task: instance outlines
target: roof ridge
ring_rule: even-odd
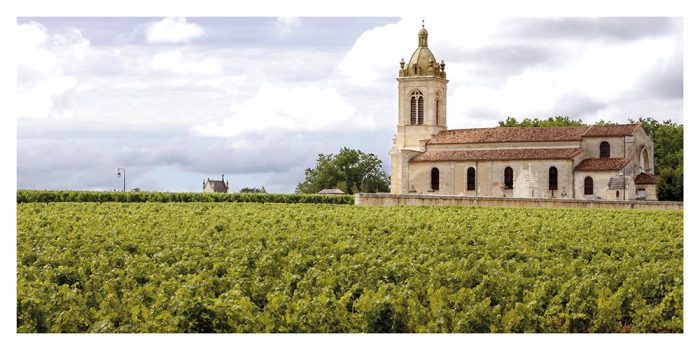
[[[584,151],[583,147],[558,147],[556,148],[517,148],[495,149],[446,150],[428,150],[413,157],[409,162],[424,161],[466,160],[509,159],[570,159]]]
[[[518,129],[543,129],[566,128],[589,128],[589,125],[581,125],[579,126],[573,125],[571,126],[503,126],[489,127],[473,128],[469,128],[449,129],[443,130],[440,132],[451,131],[477,130],[492,129],[501,129],[505,130]]]
[[[612,124],[606,124],[600,125],[596,124],[586,125],[555,126],[500,126],[490,127],[468,128],[446,129],[440,132],[458,131],[473,130],[496,129],[542,129],[565,128],[584,128],[589,129],[593,127],[605,127],[626,126],[630,126],[634,125],[637,127],[641,127],[641,123],[625,123],[623,124],[616,123]]]

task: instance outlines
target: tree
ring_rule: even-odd
[[[381,169],[382,163],[374,154],[367,154],[357,150],[346,148],[342,148],[338,154],[319,154],[316,166],[305,170],[305,180],[297,186],[296,193],[315,193],[328,188],[338,188],[349,194],[360,192],[389,192],[389,176]]]
[[[241,193],[267,193],[267,192],[263,185],[262,188],[251,187],[247,187],[243,188],[238,192]]]
[[[656,185],[657,189],[657,198],[660,200],[666,200],[683,201],[683,170],[682,167],[677,169],[667,168],[662,169],[656,172],[658,180]]]
[[[505,121],[499,121],[499,126],[504,127],[556,127],[577,126],[581,126],[586,125],[580,120],[573,120],[568,117],[564,116],[558,116],[554,117],[550,117],[546,119],[542,119],[534,118],[536,119],[524,118],[520,122],[515,118],[507,117]]]

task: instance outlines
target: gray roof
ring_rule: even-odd
[[[621,189],[625,189],[625,177],[621,176],[617,176],[615,177],[611,177],[608,184],[608,188],[617,190]]]
[[[207,184],[211,184],[211,186],[215,192],[226,192],[228,188],[223,180],[209,180],[208,179]]]
[[[318,192],[318,194],[345,194],[343,191],[337,188],[333,188],[335,189],[324,189]]]

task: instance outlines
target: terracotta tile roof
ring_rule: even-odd
[[[638,124],[622,124],[618,125],[594,125],[589,128],[583,135],[583,137],[595,137],[618,136],[632,136],[637,129],[637,128],[642,127]]]
[[[506,127],[463,129],[445,130],[440,132],[429,140],[427,144],[448,144],[471,143],[512,142],[542,142],[565,141],[577,141],[585,137],[616,136],[628,136],[633,134],[636,129],[641,126],[638,124],[625,124],[623,125],[601,125],[585,126],[563,127]]]
[[[569,159],[585,150],[582,148],[520,148],[516,149],[477,150],[438,151],[427,151],[412,158],[409,162],[434,161],[457,161],[480,160],[511,160],[534,159]]]
[[[645,173],[640,173],[640,174],[636,176],[634,180],[636,185],[637,184],[656,184],[657,180],[656,176]]]
[[[520,142],[573,141],[580,140],[582,136],[589,127],[584,126],[582,127],[553,127],[549,128],[531,127],[503,127],[489,128],[467,129],[445,130],[440,132],[428,141],[429,144],[471,143],[508,142]]]
[[[617,158],[589,158],[585,159],[575,167],[575,171],[604,171],[619,170],[629,163],[631,159]]]

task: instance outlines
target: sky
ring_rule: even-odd
[[[19,17],[16,24],[17,80],[17,188],[101,190],[121,189],[123,178],[116,178],[117,168],[127,168],[126,187],[150,191],[201,191],[203,179],[226,176],[234,192],[244,187],[264,187],[270,192],[292,192],[304,176],[304,169],[314,166],[319,153],[336,153],[345,146],[376,154],[389,172],[389,151],[397,120],[397,77],[400,59],[408,60],[415,49],[422,18],[378,17],[155,17]],[[683,20],[679,18],[629,17],[472,18],[468,21],[425,17],[430,47],[438,60],[445,60],[447,76],[447,123],[449,128],[493,127],[507,117],[543,118],[562,115],[592,123],[602,119],[619,123],[642,117],[683,122]]]

